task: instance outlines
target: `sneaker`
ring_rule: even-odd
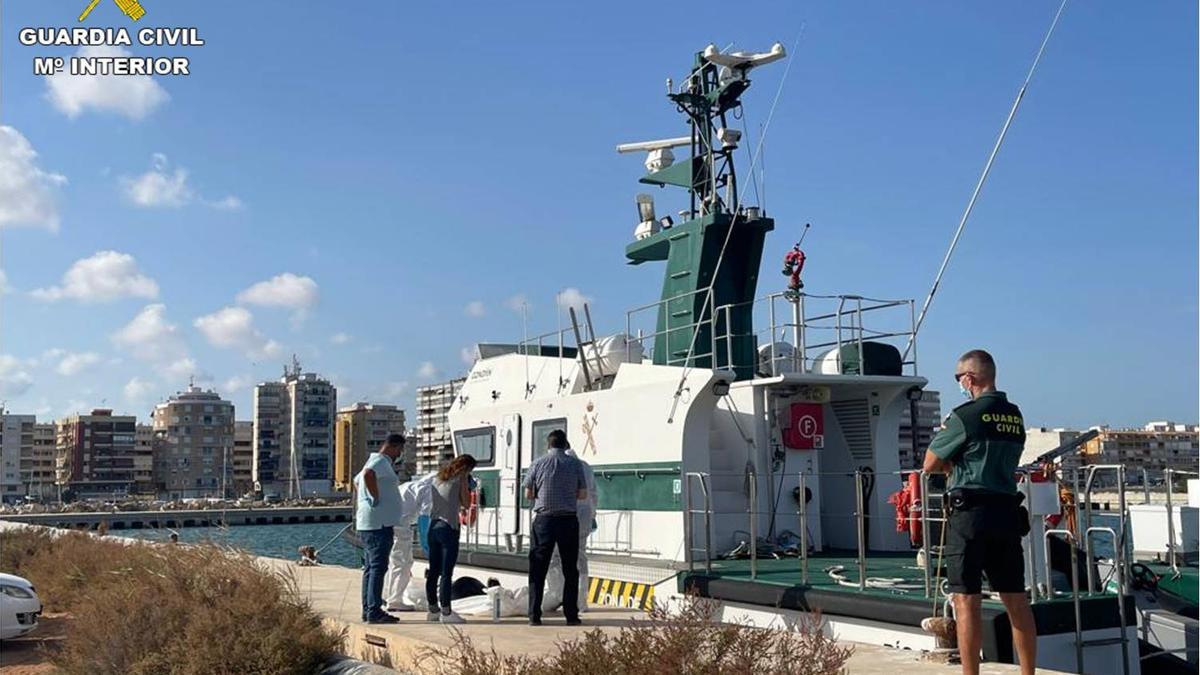
[[[437,623],[441,621],[440,620],[441,614],[437,611],[427,611],[427,622]]]
[[[411,612],[416,610],[412,605],[402,603],[392,604],[386,607],[386,611],[391,612]]]
[[[367,619],[367,624],[392,624],[399,623],[399,619],[396,617],[386,613],[382,613],[374,618]]]
[[[442,614],[439,621],[443,624],[462,624],[466,622],[465,619],[456,613],[452,612],[448,614]]]
[[[580,618],[576,617],[576,618],[567,619],[566,625],[571,626],[579,626],[583,624]]]
[[[540,617],[530,617],[529,620],[529,626],[541,626],[542,624]]]

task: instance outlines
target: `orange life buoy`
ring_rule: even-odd
[[[470,502],[466,511],[460,511],[459,518],[461,525],[474,526],[477,521],[478,513],[478,504],[479,490],[472,490],[470,493]]]
[[[908,480],[901,490],[891,495],[888,500],[896,509],[896,522],[897,532],[908,532],[913,545],[921,545],[922,535],[920,515],[920,473],[914,472],[909,474]]]

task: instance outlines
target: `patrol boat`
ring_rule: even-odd
[[[620,152],[646,152],[643,185],[677,188],[679,222],[662,214],[650,194],[637,194],[638,222],[624,253],[629,264],[663,264],[660,298],[626,313],[624,330],[597,339],[588,306],[570,309],[567,327],[507,344],[478,344],[475,361],[448,414],[455,451],[478,459],[475,524],[464,530],[460,574],[497,577],[504,585],[524,585],[532,514],[519,486],[526,469],[543,452],[551,430],[565,430],[573,449],[595,469],[598,497],[597,526],[588,543],[591,602],[639,608],[691,592],[719,601],[721,619],[791,627],[804,613],[819,609],[827,629],[842,639],[913,649],[937,649],[937,639],[920,628],[921,619],[947,611],[936,546],[917,547],[916,526],[936,545],[942,516],[936,479],[901,467],[900,425],[906,419],[916,429],[916,405],[927,382],[918,372],[914,300],[808,292],[798,284],[759,297],[756,289],[765,240],[777,223],[758,205],[750,205],[735,169],[735,153],[744,139],[731,125],[740,117],[751,71],[786,57],[780,44],[763,53],[725,53],[711,45],[696,54],[690,71],[677,88],[668,80],[668,103],[684,115],[686,135],[617,147]],[[1116,594],[1073,590],[1046,565],[1046,530],[1038,516],[1025,542],[1027,576],[1039,631],[1039,667],[1094,673],[1139,673],[1135,628]],[[999,601],[984,599],[983,648],[987,661],[1014,662],[1009,625]],[[1060,513],[1053,483],[1022,482],[1034,516]],[[890,496],[910,482],[913,510],[898,532]]]

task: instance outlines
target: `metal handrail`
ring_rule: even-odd
[[[685,541],[686,555],[690,571],[695,571],[694,558],[694,553],[697,549],[693,546],[693,533],[692,518],[696,511],[692,508],[691,497],[691,480],[696,477],[699,481],[704,499],[705,550],[705,569],[707,574],[712,574],[711,553],[711,497],[707,482],[707,475],[701,472],[688,472],[684,474],[685,508]]]
[[[757,496],[757,472],[752,468],[747,471],[749,480],[749,486],[748,495],[750,508],[749,513],[750,543],[750,558],[751,580],[755,580],[757,576],[757,513],[758,509]]]
[[[799,474],[799,495],[800,531],[801,543],[800,547],[801,567],[801,580],[803,585],[807,586],[809,582],[808,571],[808,531],[806,478],[805,474],[802,470]]]
[[[1129,674],[1129,649],[1127,635],[1127,620],[1125,608],[1125,596],[1126,592],[1125,581],[1126,576],[1123,550],[1119,549],[1119,538],[1116,531],[1108,527],[1089,527],[1084,534],[1085,555],[1087,559],[1088,588],[1089,596],[1095,591],[1094,567],[1091,563],[1092,559],[1091,535],[1095,532],[1107,532],[1112,537],[1115,551],[1114,565],[1116,566],[1118,612],[1121,636],[1120,642],[1121,646],[1123,671],[1125,675]],[[1105,589],[1099,589],[1102,594]]]
[[[1078,584],[1077,551],[1075,536],[1069,529],[1051,529],[1044,532],[1043,550],[1044,556],[1044,574],[1045,584],[1049,597],[1055,597],[1051,574],[1051,561],[1049,540],[1051,535],[1063,535],[1068,541],[1070,552],[1072,595],[1075,623],[1074,627],[1077,673],[1083,674],[1083,646],[1081,620],[1081,609]]]

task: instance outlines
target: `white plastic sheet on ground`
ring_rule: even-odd
[[[486,595],[474,596],[453,601],[451,609],[461,615],[470,616],[491,616],[493,596],[498,595],[500,599],[500,617],[507,617],[526,616],[528,607],[528,587],[524,586],[513,590],[506,589],[498,586],[485,588]]]

